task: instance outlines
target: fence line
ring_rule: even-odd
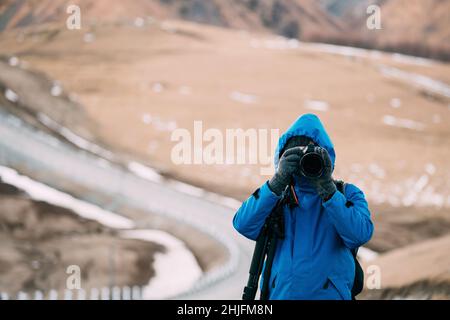
[[[124,287],[117,286],[112,287],[106,287],[96,288],[94,287],[89,290],[79,289],[69,289],[61,290],[51,289],[46,292],[40,290],[36,290],[32,292],[20,291],[15,294],[10,294],[6,292],[0,292],[0,300],[143,300],[143,292],[146,286],[122,286]]]

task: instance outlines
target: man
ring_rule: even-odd
[[[345,183],[344,194],[338,191],[332,177],[335,160],[335,150],[330,139],[318,117],[312,114],[306,114],[297,119],[294,123],[280,138],[275,154],[275,164],[276,172],[272,178],[263,185],[245,201],[235,214],[233,224],[237,231],[251,240],[256,240],[266,219],[287,187],[292,184],[299,205],[292,208],[286,205],[284,209],[284,239],[278,241],[269,282],[269,299],[327,299],[350,300],[355,273],[355,263],[351,250],[359,247],[369,241],[373,232],[373,225],[370,218],[370,213],[363,192],[354,185]],[[299,172],[299,163],[304,153],[304,147],[310,144],[319,147],[324,163],[324,170],[319,178],[308,178]]]

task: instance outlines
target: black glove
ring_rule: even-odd
[[[280,159],[277,171],[273,177],[269,181],[269,188],[276,194],[280,196],[286,187],[290,182],[294,173],[298,172],[300,159],[303,154],[303,150],[299,147],[295,147],[286,150]]]
[[[317,178],[307,178],[310,183],[322,199],[324,201],[328,200],[334,194],[337,189],[335,184],[331,176],[332,172],[332,164],[331,159],[326,149],[318,146],[318,150],[320,153],[324,162],[324,166],[323,171],[321,176]]]

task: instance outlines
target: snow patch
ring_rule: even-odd
[[[157,82],[159,83],[154,83],[152,86],[152,88],[153,92],[157,93],[161,93],[164,89],[164,87],[161,83]]]
[[[14,103],[18,102],[19,98],[19,96],[12,90],[8,88],[7,88],[4,93],[5,98],[10,101]]]
[[[250,45],[251,47],[256,49],[261,48],[273,50],[287,50],[298,49],[300,46],[300,42],[296,39],[290,39],[283,37],[279,36],[274,38],[266,39],[256,39],[254,38],[250,40]]]
[[[3,182],[14,186],[26,192],[33,200],[44,201],[51,204],[71,210],[80,216],[87,219],[94,220],[110,228],[123,229],[128,229],[134,227],[134,223],[130,220],[115,213],[103,209],[98,206],[89,203],[75,198],[72,196],[50,187],[44,184],[31,179],[8,167],[0,166],[0,176]]]
[[[244,93],[237,91],[232,91],[234,92],[230,93],[230,99],[245,104],[255,104],[257,101],[257,97],[254,95]]]
[[[94,42],[96,37],[95,38],[95,34],[88,32],[83,35],[83,41],[86,43],[90,43]]]
[[[20,60],[15,56],[11,56],[8,60],[8,64],[11,66],[15,67],[19,65],[20,64]]]
[[[172,131],[176,129],[177,127],[177,122],[173,120],[171,120],[165,121],[160,118],[157,116],[152,116],[152,115],[148,113],[144,113],[141,118],[143,123],[147,125],[151,124],[154,128],[155,130],[162,131]]]
[[[63,91],[61,86],[58,81],[57,83],[56,80],[52,85],[50,92],[52,96],[57,97],[61,95]]]
[[[359,247],[357,255],[361,260],[365,262],[369,262],[377,258],[378,257],[378,253],[372,250],[365,247]]]
[[[206,199],[212,202],[217,203],[222,205],[233,209],[237,209],[241,206],[241,202],[233,198],[228,197],[224,196],[211,192],[207,191],[204,189],[182,182],[174,180],[169,180],[169,179],[165,182],[172,188],[178,191],[192,196],[201,198]]]
[[[190,289],[201,276],[202,271],[196,259],[190,250],[186,247],[184,243],[178,239],[165,232],[157,230],[128,230],[121,232],[121,236],[125,238],[155,242],[163,245],[166,249],[166,253],[156,253],[153,266],[156,274],[150,281],[148,285],[142,289],[142,299],[166,299],[177,295]]]
[[[390,101],[390,106],[393,108],[400,108],[402,103],[400,99],[398,98],[392,98]]]
[[[385,57],[389,57],[395,62],[411,65],[426,66],[430,66],[434,63],[433,60],[419,57],[402,54],[395,53],[391,54],[377,50],[373,50],[353,47],[347,46],[343,46],[330,44],[318,43],[302,43],[302,48],[320,52],[343,56],[350,58],[367,58],[376,60]]]
[[[152,116],[150,114],[146,113],[142,115],[142,119],[143,123],[148,124],[150,124],[152,120]]]
[[[186,183],[174,180],[169,180],[171,181],[167,181],[167,184],[174,189],[185,194],[201,198],[205,196],[205,192],[206,193],[204,189],[200,188],[187,184]]]
[[[210,192],[198,187],[179,181],[171,179],[166,179],[155,170],[154,169],[134,161],[128,163],[128,168],[130,172],[141,178],[152,182],[159,183],[164,181],[166,185],[179,192],[196,197],[206,199],[212,202],[217,203],[230,208],[235,209],[240,208],[241,202],[235,199]]]
[[[178,91],[180,93],[178,94],[185,95],[190,95],[192,92],[191,88],[188,86],[181,86]]]
[[[436,167],[431,163],[427,163],[425,166],[425,170],[427,174],[432,175],[436,172]]]
[[[385,177],[385,173],[384,169],[375,163],[371,163],[368,168],[370,173],[377,177],[377,178],[382,179]]]
[[[153,169],[137,162],[132,161],[128,163],[128,167],[129,171],[138,176],[146,180],[148,180],[154,182],[159,183],[163,180],[162,176]]]
[[[404,71],[393,67],[389,67],[382,65],[378,68],[384,77],[396,79],[408,84],[416,88],[435,94],[441,95],[447,98],[450,98],[450,86],[443,82],[433,79],[429,77],[414,73]]]
[[[350,58],[364,58],[379,59],[382,57],[382,53],[379,51],[345,46],[334,45],[330,44],[316,43],[304,44],[303,47],[306,49],[311,49],[314,51],[344,56]]]
[[[391,115],[386,115],[382,118],[382,122],[387,125],[392,126],[403,128],[420,131],[424,130],[425,126],[423,123],[417,122],[409,119],[397,118]]]
[[[318,100],[305,100],[304,105],[305,108],[312,110],[325,112],[328,111],[329,107],[329,105],[327,102]]]
[[[395,62],[399,62],[399,63],[416,65],[421,66],[430,66],[434,64],[433,60],[420,57],[411,56],[403,54],[398,53],[394,53],[393,52],[392,57]]]
[[[340,170],[338,174],[343,180],[354,184],[363,190],[369,202],[379,204],[386,203],[394,207],[409,206],[425,207],[430,206],[438,208],[450,207],[450,196],[442,181],[448,181],[450,177],[442,171],[438,173],[438,169],[435,164],[429,162],[424,164],[423,172],[419,172],[417,176],[412,176],[403,180],[385,180],[386,177],[393,178],[389,172],[374,162],[367,165],[362,165],[358,163],[351,164],[349,168]],[[406,165],[406,161],[401,161],[397,163],[395,171],[400,170]],[[435,176],[437,180],[432,185],[432,176]]]
[[[145,23],[144,19],[140,17],[137,17],[135,18],[133,23],[135,27],[139,28],[143,27]]]
[[[110,151],[106,150],[99,146],[77,135],[67,128],[62,126],[58,123],[46,115],[42,113],[38,113],[37,117],[40,122],[49,128],[56,131],[69,141],[79,148],[90,152],[106,159],[111,160],[113,159],[113,155]]]

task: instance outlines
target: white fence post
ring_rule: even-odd
[[[83,289],[79,289],[77,293],[77,300],[86,300],[86,291]]]
[[[98,300],[99,298],[99,290],[96,288],[91,288],[90,293],[90,300]]]
[[[121,298],[121,288],[117,286],[116,286],[112,288],[112,300],[120,300]]]
[[[49,291],[49,300],[58,300],[58,292],[55,290],[53,289]]]
[[[122,299],[125,300],[131,300],[131,291],[130,287],[126,286],[125,285],[122,289]]]
[[[71,289],[66,289],[64,292],[64,300],[72,300],[73,298],[73,293]]]
[[[101,300],[109,300],[110,298],[110,291],[109,287],[103,287],[101,290]]]
[[[24,292],[20,291],[19,291],[17,295],[17,300],[28,300],[28,294]]]
[[[34,293],[34,300],[43,300],[44,296],[43,292],[39,290],[36,290]]]
[[[132,289],[132,299],[135,300],[140,300],[141,298],[141,292],[140,292],[141,290],[139,286],[133,286]]]

